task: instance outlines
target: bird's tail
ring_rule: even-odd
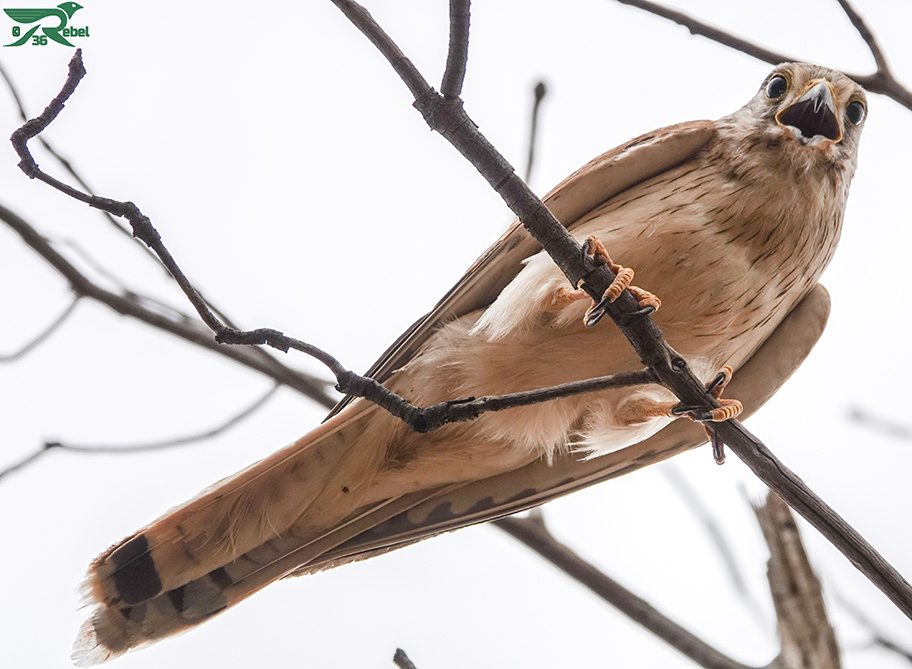
[[[86,599],[95,608],[81,629],[72,656],[80,666],[101,663],[128,650],[194,626],[350,538],[345,529],[368,511],[382,518],[385,501],[369,498],[395,427],[387,415],[364,403],[356,403],[295,443],[218,484],[109,549],[92,563],[84,586]]]

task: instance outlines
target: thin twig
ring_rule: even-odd
[[[85,192],[91,195],[96,194],[71,160],[65,157],[47,140],[40,135],[39,140],[45,149],[76,181]],[[112,227],[122,234],[136,242],[136,246],[162,270],[167,273],[167,270],[156,255],[148,247],[137,240],[133,240],[130,231],[106,211],[98,211]],[[19,91],[12,78],[0,62],[0,72],[15,103],[21,120],[25,123],[29,118]],[[226,324],[233,326],[232,322],[223,311],[213,304],[209,298],[204,296],[205,301]]]
[[[871,642],[875,647],[879,647],[898,655],[912,664],[912,648],[906,647],[887,637],[885,633],[880,630],[876,623],[869,618],[855,603],[837,591],[830,588],[835,601],[853,617],[859,624],[867,629],[872,635]]]
[[[691,34],[702,36],[728,47],[774,65],[796,59],[790,55],[771,50],[712,26],[682,12],[677,11],[647,0],[615,0],[619,3],[635,7],[647,12],[674,22],[687,28]],[[871,51],[878,68],[874,74],[866,75],[851,73],[846,74],[870,92],[886,95],[906,108],[912,111],[912,92],[901,84],[886,66],[886,60],[872,33],[854,9],[844,0],[838,0]]]
[[[69,317],[74,311],[80,299],[77,294],[62,312],[34,337],[19,348],[11,353],[5,354],[0,353],[0,363],[8,363],[17,361],[22,358],[37,347],[46,340],[64,324]]]
[[[547,92],[547,89],[544,81],[538,81],[533,90],[534,95],[530,121],[530,130],[526,166],[524,173],[524,180],[528,185],[531,181],[531,177],[536,155],[538,131],[538,122],[540,106]]]
[[[332,0],[354,25],[374,43],[416,98],[414,104],[430,127],[443,136],[470,161],[520,219],[533,238],[540,243],[574,286],[580,286],[595,300],[599,300],[615,277],[606,266],[589,263],[579,244],[514,172],[511,166],[480,132],[465,112],[461,100],[447,100],[433,90],[396,45],[363,7],[351,0]],[[711,425],[713,432],[733,450],[765,484],[775,491],[816,528],[874,583],[907,617],[912,618],[912,586],[856,531],[782,463],[753,435],[736,420]],[[666,343],[660,330],[648,315],[642,317],[637,300],[626,291],[605,310],[637,352],[644,365],[655,372],[659,380],[687,406],[717,406],[715,400],[689,368],[685,360]]]
[[[837,1],[852,24],[867,45],[875,61],[877,72],[887,74],[890,70],[885,56],[874,34],[861,16],[847,0],[837,0]]]
[[[32,464],[35,462],[50,449],[46,447],[43,447],[29,454],[20,460],[0,471],[0,480],[7,476]]]
[[[75,168],[70,160],[65,157],[44,137],[39,137],[39,141],[48,153],[57,160],[60,165],[70,174],[85,191],[91,193],[92,189]],[[18,114],[23,122],[28,121],[29,117],[18,89],[4,66],[0,62],[0,75],[4,80],[17,108]],[[131,238],[130,230],[119,223],[116,219],[106,212],[100,212],[104,218],[119,232]],[[148,248],[139,243],[138,247],[160,266],[160,262]]]
[[[32,463],[50,450],[63,450],[87,454],[113,454],[117,455],[162,450],[203,442],[222,434],[252,415],[269,401],[279,389],[280,384],[274,384],[266,393],[259,397],[252,403],[215,426],[199,432],[157,441],[122,445],[83,445],[57,440],[50,440],[43,443],[37,450],[20,461],[0,471],[0,479],[7,475]]]
[[[441,90],[444,96],[450,99],[458,98],[461,94],[467,67],[470,18],[470,0],[450,0],[449,4],[450,28],[447,60],[441,84]]]
[[[533,550],[636,622],[701,666],[710,669],[752,669],[749,665],[742,664],[720,652],[656,609],[650,604],[605,574],[553,537],[542,523],[511,517],[495,521],[496,525]]]

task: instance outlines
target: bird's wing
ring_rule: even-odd
[[[490,478],[400,497],[362,516],[323,539],[332,548],[291,574],[296,575],[317,571],[391,550],[440,533],[491,520],[531,508],[563,495],[659,461],[706,442],[703,428],[691,422],[678,420],[639,444],[591,459],[581,459],[573,453],[560,456],[551,464],[538,460],[520,469]],[[746,417],[762,406],[797,368],[820,337],[829,315],[830,303],[827,291],[819,283],[790,313],[771,335],[739,370],[725,392],[743,401]]]
[[[544,197],[543,202],[560,222],[571,229],[577,220],[612,197],[636,184],[684,162],[706,145],[715,133],[715,123],[711,121],[694,121],[662,128],[634,139],[599,156],[572,174]],[[491,304],[501,291],[521,270],[523,261],[542,249],[518,220],[469,268],[466,273],[427,315],[420,319],[398,338],[371,368],[367,375],[382,381],[412,358],[437,328],[449,321]],[[353,399],[347,396],[329,414],[333,416]]]

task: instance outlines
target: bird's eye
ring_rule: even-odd
[[[846,109],[846,115],[853,125],[860,125],[864,118],[866,112],[864,104],[857,100],[850,102]]]
[[[775,75],[768,81],[766,88],[766,94],[771,99],[777,99],[784,95],[788,87],[788,83],[785,77],[781,75]]]

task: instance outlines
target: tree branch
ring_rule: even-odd
[[[677,11],[647,0],[616,0],[617,2],[634,7],[684,26],[691,34],[703,36],[718,43],[768,63],[776,65],[782,62],[797,60],[792,56],[771,50],[712,26],[682,12]],[[870,92],[886,95],[912,112],[912,92],[904,87],[893,75],[889,69],[882,51],[873,34],[858,14],[846,0],[837,0],[870,50],[877,66],[876,73],[868,75],[848,73],[846,74]]]
[[[494,522],[498,527],[517,539],[636,622],[701,666],[707,669],[753,669],[748,665],[740,663],[707,644],[688,630],[666,616],[644,600],[605,574],[553,537],[543,523],[514,517],[507,517]]]
[[[65,309],[60,314],[35,336],[24,344],[19,349],[7,354],[0,353],[0,363],[9,363],[17,361],[22,358],[37,347],[46,340],[64,324],[69,317],[74,311],[80,299],[77,294],[71,301]]]
[[[446,65],[441,84],[441,91],[445,97],[451,99],[458,98],[461,94],[467,67],[470,18],[470,0],[450,0],[449,6],[450,26],[448,53]]]
[[[777,660],[770,666],[782,669],[841,669],[840,653],[833,628],[828,619],[821,587],[803,547],[798,529],[787,505],[773,493],[769,492],[764,505],[755,508],[755,512],[770,552],[768,564],[768,579],[777,615],[781,649]]]
[[[123,445],[83,445],[60,441],[45,441],[38,449],[21,460],[0,471],[0,479],[33,463],[40,457],[52,450],[63,450],[86,454],[130,454],[138,452],[158,451],[201,442],[222,434],[253,414],[271,399],[279,388],[281,384],[274,384],[268,391],[252,403],[214,427],[192,434],[151,442]]]

